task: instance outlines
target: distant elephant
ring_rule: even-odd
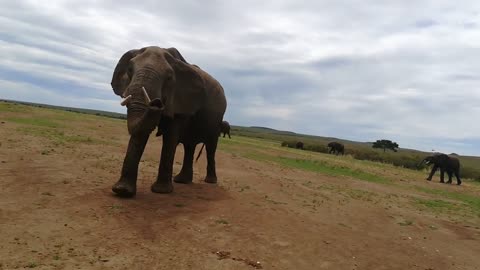
[[[128,51],[119,60],[114,71],[111,85],[115,94],[124,98],[122,105],[127,105],[127,124],[130,138],[120,178],[117,183],[113,185],[112,191],[122,197],[131,197],[135,195],[138,169],[138,165],[151,132],[158,127],[158,135],[163,135],[163,143],[157,179],[151,186],[151,191],[158,193],[169,193],[173,192],[172,177],[173,165],[176,148],[179,143],[183,143],[185,155],[180,173],[176,175],[174,181],[178,183],[191,183],[193,176],[193,157],[197,143],[205,143],[207,154],[207,174],[204,182],[211,183],[217,183],[215,163],[215,155],[223,117],[227,107],[227,103],[223,88],[218,81],[198,67],[188,64],[178,50],[174,48],[162,48],[153,46]]]
[[[221,127],[221,133],[223,133],[223,137],[225,138],[225,135],[228,134],[228,136],[231,140],[230,132],[231,128],[229,122],[225,121],[223,121]]]
[[[327,146],[329,149],[329,154],[335,153],[337,155],[341,153],[343,156],[344,154],[344,145],[340,143],[336,142],[329,142]]]
[[[304,143],[299,141],[299,142],[296,143],[296,149],[299,149],[304,150]]]
[[[457,180],[457,185],[461,185],[461,181],[459,172],[460,168],[460,163],[458,159],[454,157],[451,157],[445,154],[438,154],[429,156],[422,160],[421,164],[424,163],[428,165],[435,164],[426,180],[431,181],[433,176],[439,167],[441,172],[440,177],[440,182],[444,184],[444,173],[447,172],[449,179],[447,183],[452,183],[452,174],[454,174]]]

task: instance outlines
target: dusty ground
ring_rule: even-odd
[[[205,156],[195,166],[194,185],[175,185],[175,193],[167,195],[153,194],[149,189],[156,176],[161,140],[152,136],[140,168],[137,196],[133,199],[121,199],[112,195],[111,186],[118,178],[128,137],[123,121],[31,108],[5,106],[0,113],[0,177],[0,269],[256,269],[480,269],[480,231],[478,214],[420,209],[410,202],[412,197],[435,200],[438,196],[409,189],[412,184],[427,188],[463,191],[477,188],[472,182],[459,187],[423,181],[421,177],[395,181],[395,185],[385,185],[343,177],[335,177],[290,168],[270,162],[256,161],[235,153],[235,148],[222,147],[217,156],[219,185],[201,183],[205,173]],[[183,152],[179,146],[175,171],[179,171]]]

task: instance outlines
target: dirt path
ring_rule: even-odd
[[[168,195],[153,194],[148,190],[156,175],[161,140],[152,137],[140,168],[138,194],[134,199],[120,199],[112,195],[110,188],[119,175],[127,138],[123,126],[114,121],[97,123],[90,121],[72,128],[70,132],[107,140],[106,134],[119,134],[112,143],[99,142],[52,144],[52,139],[18,132],[20,125],[6,122],[0,129],[0,237],[0,269],[257,269],[480,269],[480,229],[466,222],[455,222],[445,216],[418,211],[409,206],[401,192],[396,189],[353,180],[346,180],[282,167],[272,164],[249,160],[230,153],[219,151],[217,160],[219,185],[211,185],[200,182],[205,173],[204,156],[195,167],[194,185],[175,185],[175,193]],[[179,147],[174,170],[178,172],[183,153]]]

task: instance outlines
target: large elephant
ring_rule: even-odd
[[[122,197],[133,197],[136,193],[136,185],[139,162],[143,153],[150,134],[154,129],[158,127],[158,135],[163,135],[161,155],[157,179],[151,186],[151,191],[158,193],[169,193],[173,191],[172,176],[174,157],[177,145],[182,142],[184,149],[184,156],[183,165],[179,174],[175,176],[174,181],[178,183],[191,183],[193,176],[193,158],[196,145],[203,142],[206,147],[207,155],[207,174],[204,182],[211,183],[217,183],[217,178],[215,164],[215,156],[221,125],[227,104],[223,88],[216,80],[207,73],[196,66],[188,64],[176,48],[162,48],[153,46],[128,51],[120,59],[114,71],[111,85],[115,94],[124,98],[122,105],[127,105],[127,124],[130,138],[120,178],[112,187],[113,192]]]
[[[329,149],[329,154],[335,153],[336,155],[340,154],[344,155],[344,145],[340,143],[336,142],[329,142],[327,146]]]
[[[447,183],[452,183],[452,174],[454,174],[457,180],[457,185],[461,185],[461,181],[459,172],[460,170],[460,163],[458,159],[454,157],[451,157],[445,154],[438,154],[429,156],[422,160],[421,164],[424,163],[428,165],[433,164],[432,170],[427,178],[428,181],[431,181],[433,176],[439,167],[441,172],[440,177],[440,182],[444,184],[444,173],[447,172],[449,179]]]
[[[223,121],[221,127],[221,133],[223,133],[223,135],[224,139],[227,134],[230,139],[231,139],[230,132],[231,128],[229,122],[225,121]]]

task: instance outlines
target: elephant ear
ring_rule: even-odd
[[[165,57],[173,69],[173,77],[168,81],[166,87],[164,87],[165,105],[164,115],[173,118],[174,114],[192,115],[201,108],[205,101],[205,81],[195,68],[181,60],[175,58],[169,54],[165,54]]]
[[[176,48],[173,47],[171,48],[166,49],[168,52],[169,53],[176,59],[188,64],[188,63]]]
[[[138,54],[140,50],[130,50],[123,55],[118,62],[115,68],[112,79],[111,84],[113,90],[117,95],[122,96],[126,88],[129,84],[131,79],[128,74],[127,70],[128,70],[129,61]]]

